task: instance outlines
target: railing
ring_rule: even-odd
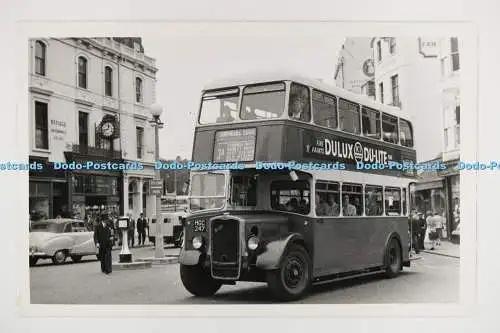
[[[72,152],[84,155],[97,157],[117,159],[121,159],[122,157],[122,153],[121,151],[111,150],[100,148],[82,145],[79,145],[76,144],[72,145]]]

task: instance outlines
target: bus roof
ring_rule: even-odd
[[[411,121],[411,115],[407,112],[402,111],[399,108],[377,102],[367,96],[350,92],[344,89],[324,83],[321,79],[315,79],[299,74],[281,71],[279,72],[272,72],[256,73],[242,74],[215,80],[204,86],[203,91],[219,89],[245,85],[260,83],[282,81],[293,81],[297,83],[303,84],[332,95],[352,101],[363,105]]]

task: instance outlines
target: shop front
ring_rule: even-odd
[[[38,162],[43,166],[41,170],[30,170],[29,175],[29,211],[31,219],[35,221],[40,219],[53,218],[58,216],[65,217],[71,217],[71,212],[68,205],[68,195],[67,172],[54,170],[51,163],[44,157],[29,156],[29,163]]]
[[[457,167],[458,160],[446,162],[450,166],[439,174],[444,178],[444,182],[446,194],[448,210],[447,213],[450,218],[447,226],[447,230],[450,235],[450,239],[454,242],[459,243],[460,241],[460,226],[461,222],[460,215],[460,173]]]

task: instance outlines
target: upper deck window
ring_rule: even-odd
[[[200,124],[229,123],[237,119],[238,107],[239,89],[235,88],[234,89],[222,90],[214,92],[208,92],[203,95],[200,115],[199,120]]]
[[[312,98],[313,107],[314,123],[318,125],[323,126],[334,129],[337,128],[337,102],[335,97],[317,91],[313,91]]]
[[[391,143],[398,144],[398,121],[397,117],[390,115],[387,114],[383,114],[382,119],[383,141]]]
[[[289,112],[289,117],[292,119],[306,122],[310,122],[311,118],[310,105],[310,97],[309,88],[305,86],[294,83],[292,83],[290,91]]]
[[[371,138],[380,139],[381,134],[380,131],[380,112],[363,106],[362,113],[362,127],[363,135]]]
[[[407,121],[402,119],[400,119],[400,129],[401,145],[405,146],[406,147],[413,147],[413,132],[411,124]]]
[[[245,120],[268,119],[278,118],[282,116],[285,106],[285,83],[276,83],[274,84],[269,84],[253,86],[248,86],[244,89],[243,93],[241,113],[241,119]]]
[[[360,134],[360,124],[359,109],[359,105],[355,103],[343,99],[339,99],[339,117],[340,129],[347,132],[356,134]]]

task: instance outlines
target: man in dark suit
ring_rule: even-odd
[[[102,216],[101,221],[96,227],[94,231],[94,242],[99,251],[98,255],[101,263],[101,271],[107,275],[111,274],[112,270],[112,260],[111,253],[114,241],[114,236],[113,229],[109,225],[108,216]]]
[[[144,245],[146,236],[147,221],[144,217],[144,215],[145,214],[141,213],[139,218],[137,221],[138,241],[139,245]]]

